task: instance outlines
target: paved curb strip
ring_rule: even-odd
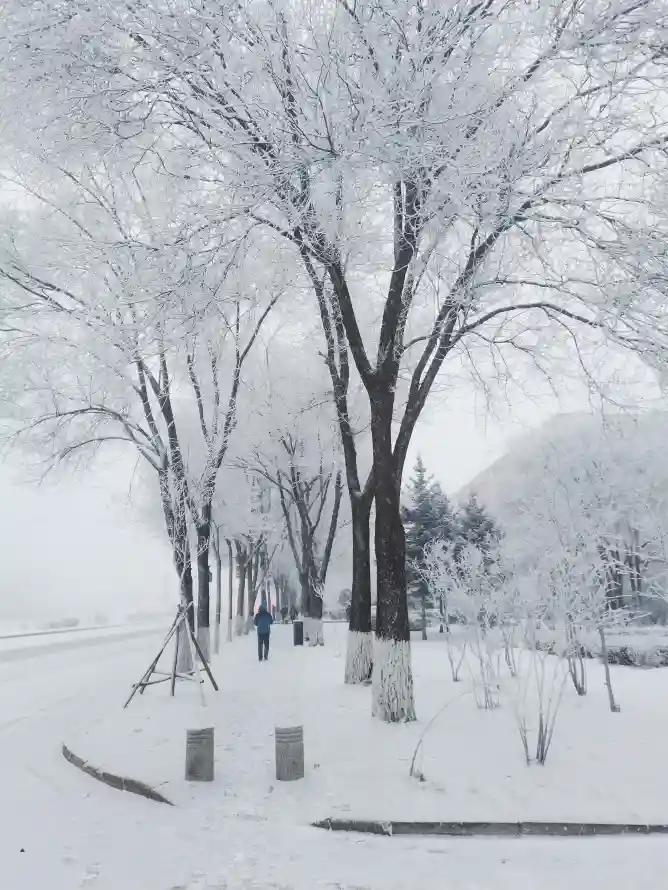
[[[118,790],[130,792],[152,800],[173,806],[172,802],[141,781],[120,776],[99,769],[72,752],[64,743],[61,751],[67,761],[88,775]]]
[[[668,824],[634,824],[563,822],[389,822],[353,820],[326,819],[312,824],[314,827],[334,831],[344,831],[388,836],[407,835],[468,837],[481,836],[508,837],[538,836],[549,837],[572,837],[595,836],[668,834]]]

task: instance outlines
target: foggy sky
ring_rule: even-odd
[[[176,602],[176,586],[169,548],[158,531],[151,528],[130,491],[135,460],[119,455],[114,457],[113,466],[57,473],[38,485],[33,474],[22,469],[19,454],[14,454],[10,463],[0,468],[0,544],[2,555],[0,606],[0,622],[51,620],[74,614],[88,621],[97,613],[105,613],[114,621],[135,610],[163,610]],[[452,492],[503,452],[508,436],[517,430],[511,425],[492,422],[486,430],[475,418],[440,408],[418,428],[408,465],[420,451],[432,473]],[[330,586],[335,590],[349,583],[345,546],[337,563],[331,566]]]
[[[73,615],[89,621],[97,613],[105,613],[113,622],[136,610],[163,610],[175,602],[176,591],[168,546],[142,523],[138,510],[126,501],[133,465],[129,459],[123,461],[111,471],[62,474],[37,485],[20,466],[19,455],[0,468],[0,625],[18,621],[47,621]]]
[[[169,548],[159,528],[147,522],[146,505],[137,504],[133,486],[136,458],[128,453],[110,455],[86,471],[61,472],[39,485],[21,465],[20,455],[16,453],[0,469],[0,540],[2,563],[0,598],[0,627],[14,621],[50,620],[73,614],[89,621],[96,613],[106,613],[111,620],[119,620],[132,611],[163,611],[171,609],[177,602],[177,585]],[[586,410],[590,407],[584,389],[559,400],[544,393],[538,398],[520,393],[510,401],[496,400],[492,409],[471,390],[457,393],[434,393],[416,429],[405,470],[407,477],[419,452],[428,468],[451,496],[505,452],[514,439],[561,411]],[[345,543],[347,530],[342,530],[328,579],[326,601],[333,604],[341,587],[349,586],[349,549]]]

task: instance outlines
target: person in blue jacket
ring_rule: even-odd
[[[258,647],[258,653],[259,661],[267,661],[268,659],[271,628],[274,619],[267,609],[266,605],[262,602],[254,619],[254,623],[257,629]]]

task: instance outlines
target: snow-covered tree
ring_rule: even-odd
[[[581,549],[582,541],[592,540],[607,568],[608,588],[613,607],[623,603],[637,614],[660,614],[666,581],[661,553],[668,524],[668,479],[663,455],[667,415],[662,410],[635,414],[615,413],[560,417],[516,447],[515,452],[490,470],[483,482],[494,516],[498,516],[509,545],[527,572],[543,552]]]
[[[662,411],[633,415],[623,413],[559,418],[494,469],[485,482],[497,515],[501,515],[505,534],[503,545],[516,572],[533,591],[533,608],[545,617],[545,641],[566,660],[576,690],[584,695],[587,684],[583,651],[600,646],[607,671],[606,635],[632,621],[664,615],[667,585],[665,545],[668,522],[668,484],[664,456],[666,416]],[[609,675],[607,681],[612,710],[616,708]]]
[[[493,559],[476,546],[468,544],[455,553],[451,542],[439,541],[427,547],[424,555],[423,576],[429,587],[444,600],[445,612],[466,628],[467,639],[475,667],[473,682],[474,693],[479,706],[486,709],[495,708],[498,703],[500,633],[507,616],[504,612],[504,585],[506,580],[497,554]],[[447,646],[453,672],[453,678],[457,678],[456,659],[452,652],[452,643],[448,633]]]
[[[94,452],[106,442],[126,443],[133,447],[156,474],[163,514],[185,603],[193,603],[188,528],[187,495],[180,442],[172,410],[172,385],[167,357],[175,329],[184,319],[175,311],[174,288],[182,274],[190,250],[175,247],[179,223],[172,230],[156,212],[168,195],[152,193],[157,206],[141,194],[142,169],[126,178],[104,168],[58,170],[34,161],[27,173],[14,177],[14,186],[24,198],[25,207],[8,215],[4,229],[0,267],[3,284],[2,314],[13,322],[3,341],[5,359],[4,407],[20,440],[29,441],[48,460],[74,459],[85,451]]]
[[[191,508],[196,532],[198,577],[198,625],[199,641],[206,655],[209,644],[209,556],[213,526],[213,507],[218,479],[229,445],[230,437],[237,422],[237,404],[240,397],[241,375],[244,363],[260,332],[262,325],[280,295],[278,291],[273,293],[263,306],[252,299],[250,306],[242,304],[243,280],[235,284],[235,289],[240,295],[230,308],[230,317],[226,314],[224,302],[218,297],[215,306],[222,311],[223,330],[209,318],[206,333],[199,331],[188,338],[185,359],[188,376],[197,410],[204,454],[201,473],[192,488]],[[221,353],[227,348],[233,350],[234,357],[229,368],[229,391],[223,392],[220,371],[224,368]],[[241,317],[246,313],[251,316],[250,324]],[[263,555],[264,551],[261,547],[258,551],[258,560]],[[223,374],[223,383],[228,382]]]
[[[488,514],[483,506],[479,504],[476,494],[472,493],[461,509],[457,512],[453,534],[455,552],[470,545],[485,554],[497,546],[501,536],[501,530],[492,516]]]
[[[301,589],[301,610],[305,618],[306,637],[311,645],[322,645],[324,641],[322,621],[324,588],[336,535],[339,526],[342,491],[342,474],[340,469],[328,459],[322,443],[317,440],[310,445],[294,431],[279,431],[277,447],[271,457],[258,449],[248,464],[249,469],[272,488],[280,505],[285,536],[292,554]],[[319,448],[319,455],[315,466],[310,453],[314,444]]]
[[[290,554],[301,591],[301,602],[309,642],[322,643],[323,593],[341,517],[343,474],[340,468],[340,446],[327,375],[310,338],[305,338],[300,349],[296,349],[294,340],[301,334],[289,321],[284,323],[267,344],[263,354],[247,368],[246,385],[254,391],[253,412],[246,420],[244,433],[230,453],[229,460],[242,469],[246,477],[264,491],[270,501],[270,509],[265,510],[265,538],[271,528],[275,539],[280,534],[284,555]]]
[[[184,176],[200,189],[207,214],[216,219],[228,212],[231,194],[236,212],[261,223],[276,238],[276,255],[288,252],[315,293],[325,280],[330,291],[329,320],[338,323],[367,396],[371,428],[378,598],[374,713],[390,722],[414,718],[400,488],[404,462],[414,429],[446,358],[473,343],[507,344],[538,353],[548,331],[576,335],[579,328],[641,348],[636,333],[651,335],[651,323],[665,307],[665,293],[650,301],[633,252],[640,233],[657,229],[656,220],[636,210],[648,178],[665,174],[664,45],[668,24],[664,1],[518,0],[430,4],[388,0],[357,7],[345,1],[326,7],[308,0],[281,6],[267,0],[243,6],[221,6],[211,0],[178,0],[174,5],[138,0],[129,8],[108,0],[92,4],[74,0],[66,16],[44,0],[7,5],[4,93],[23,100],[38,88],[54,99],[40,126],[70,119],[72,134],[96,134],[106,148],[134,144],[159,156],[166,176]],[[346,457],[348,486],[354,505],[368,490]]]
[[[263,238],[255,239],[251,228],[193,229],[187,198],[178,187],[158,190],[153,164],[135,166],[131,174],[114,168],[78,166],[66,170],[35,162],[35,168],[12,179],[26,197],[27,209],[13,214],[0,247],[0,277],[4,282],[2,311],[13,323],[4,340],[5,353],[16,368],[16,391],[6,392],[5,403],[12,401],[17,441],[42,442],[48,460],[62,460],[111,442],[130,444],[153,471],[185,603],[193,602],[188,522],[193,519],[198,573],[197,625],[204,654],[209,653],[209,550],[212,528],[212,505],[219,473],[236,423],[242,367],[280,291],[279,279],[272,273],[271,281],[262,281],[258,270]]]
[[[422,637],[426,640],[426,608],[433,606],[433,596],[423,576],[424,558],[425,548],[438,540],[452,542],[455,525],[452,507],[447,497],[439,485],[430,478],[422,459],[418,456],[413,474],[406,489],[407,504],[403,508],[403,519],[406,537],[407,577],[409,596],[418,601],[422,611]]]
[[[306,475],[299,459],[300,443],[286,438],[283,442],[288,462],[287,475],[277,471],[276,484],[283,511],[286,531],[299,576],[302,595],[302,608],[306,621],[306,637],[311,645],[324,645],[322,624],[324,587],[339,519],[342,490],[342,475],[340,470],[327,469],[322,464],[314,476]],[[324,531],[324,547],[318,547],[318,538]]]

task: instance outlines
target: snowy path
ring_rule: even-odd
[[[91,648],[51,651],[39,658],[0,663],[0,884],[6,890],[78,890],[85,887],[95,890],[241,890],[245,888],[281,890],[362,890],[437,890],[516,890],[527,887],[555,890],[626,890],[644,885],[661,886],[668,867],[668,842],[662,838],[600,839],[586,841],[393,839],[330,835],[294,823],[290,813],[280,823],[249,811],[234,817],[222,816],[215,800],[203,795],[201,809],[164,807],[99,785],[69,766],[60,755],[60,743],[79,729],[114,717],[131,682],[140,674],[159,638],[135,638]],[[247,702],[263,699],[272,665],[256,665],[251,639],[235,642],[236,683],[242,685]],[[319,657],[318,653],[302,652],[298,657]],[[232,680],[222,677],[224,690]]]

